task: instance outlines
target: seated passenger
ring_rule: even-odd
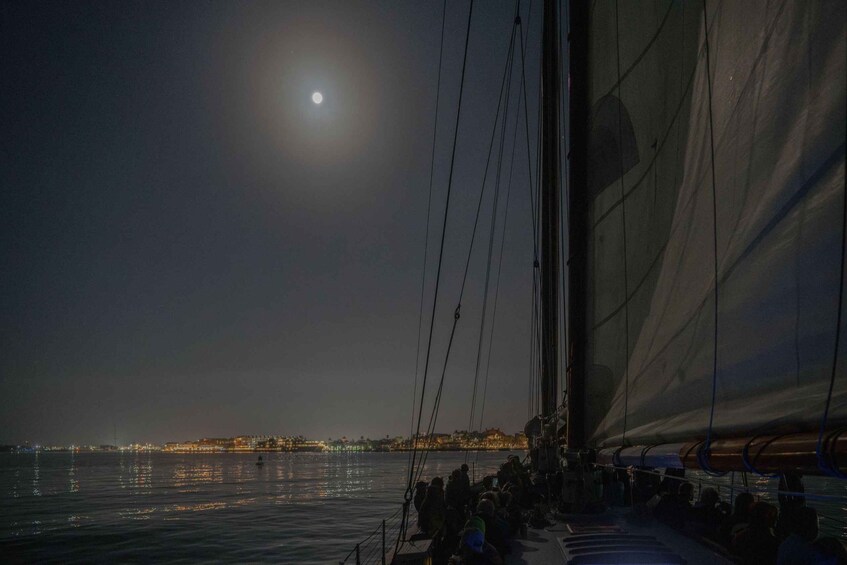
[[[462,491],[461,472],[459,469],[455,469],[450,476],[445,491],[445,499],[447,506],[458,510],[465,511],[462,503],[463,495]]]
[[[501,556],[509,552],[510,548],[507,539],[496,518],[496,511],[493,501],[484,499],[479,502],[476,515],[485,522],[485,531],[486,541],[493,545]]]
[[[433,538],[439,537],[446,520],[446,504],[444,500],[443,481],[440,477],[435,477],[428,488],[419,513],[419,527]]]
[[[692,530],[698,534],[710,539],[717,539],[719,528],[725,516],[719,507],[720,501],[720,497],[717,491],[713,488],[704,488],[701,494],[700,501],[691,508],[691,522]]]
[[[753,504],[750,510],[749,526],[735,537],[733,541],[733,549],[745,565],[773,565],[776,561],[779,542],[773,532],[777,517],[777,510],[775,506],[761,501]]]
[[[414,499],[413,499],[415,510],[419,512],[423,501],[426,495],[427,483],[424,481],[419,481],[416,483],[415,490]]]
[[[672,490],[664,495],[654,509],[654,515],[657,519],[674,528],[680,529],[685,526],[691,507],[691,500],[693,496],[693,484],[686,482],[679,485],[675,495]]]
[[[797,509],[795,518],[792,522],[792,531],[786,539],[778,546],[777,565],[811,565],[818,562],[817,553],[812,544],[818,536],[819,528],[817,512],[813,508],[802,507]]]
[[[734,509],[731,515],[724,519],[719,531],[719,540],[723,545],[729,549],[732,545],[732,539],[743,530],[747,528],[749,519],[749,511],[755,500],[752,494],[746,492],[736,495]]]
[[[461,540],[458,555],[454,555],[450,560],[450,564],[475,565],[502,565],[503,561],[496,549],[489,543],[485,542],[485,535],[481,530],[474,528],[464,530]]]

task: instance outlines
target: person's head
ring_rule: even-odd
[[[480,515],[492,517],[495,513],[495,503],[488,499],[482,499],[478,504],[477,511]]]
[[[713,488],[708,487],[702,490],[700,498],[700,501],[705,507],[712,508],[720,501],[720,497],[717,491]]]
[[[497,493],[496,493],[492,491],[486,491],[480,495],[480,500],[490,500],[496,507],[498,500]]]
[[[453,481],[458,481],[461,477],[461,471],[458,469],[454,469],[456,470],[453,470],[450,476],[450,480]]]
[[[733,513],[736,517],[745,518],[749,515],[749,511],[755,500],[753,495],[747,492],[744,492],[737,495],[735,499],[734,511]]]
[[[802,507],[797,509],[795,517],[792,526],[792,533],[797,535],[810,542],[814,541],[817,537],[819,532],[819,525],[817,513],[815,509],[808,507]]]
[[[484,534],[481,530],[474,528],[472,529],[466,529],[463,533],[461,543],[463,547],[466,547],[475,553],[482,554],[485,541]]]
[[[469,468],[467,464],[462,464],[460,469],[463,474],[465,474],[468,472]]]
[[[489,476],[487,476],[483,478],[483,485],[486,490],[490,490],[493,486],[493,477]]]
[[[768,503],[761,501],[757,501],[750,507],[749,516],[749,524],[751,529],[769,529],[773,527],[776,522],[777,515],[778,513],[776,507]]]
[[[441,488],[444,486],[444,482],[442,478],[440,477],[434,477],[431,482],[431,486],[439,488]]]
[[[477,516],[472,516],[465,525],[465,529],[476,529],[480,530],[484,535],[486,532],[486,528],[485,521],[481,517]]]
[[[424,481],[418,481],[416,484],[415,489],[418,491],[425,491],[427,487],[427,483]]]

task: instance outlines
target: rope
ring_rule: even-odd
[[[629,318],[628,267],[626,222],[626,213],[622,141],[622,89],[620,56],[619,3],[615,1],[615,23],[616,33],[617,75],[618,97],[619,101],[618,110],[618,132],[621,199],[623,247],[624,316],[625,326],[625,360],[624,371],[625,385],[622,445],[626,446],[627,416],[628,418],[629,360],[630,356],[629,349]]]
[[[466,69],[468,47],[474,0],[471,0],[468,15],[459,96],[454,133],[448,182],[437,269],[434,295],[429,332],[421,392],[421,398],[418,413],[416,432],[413,439],[413,444],[407,489],[404,497],[408,502],[413,496],[413,484],[414,466],[416,457],[418,437],[420,430],[429,364],[431,355],[434,323],[444,251],[444,247],[454,169],[457,142],[464,88],[464,81]]]
[[[513,27],[507,62],[507,78],[505,78],[505,101],[497,161],[497,168],[495,178],[495,188],[492,203],[492,210],[485,279],[483,290],[483,300],[474,376],[474,380],[468,431],[472,431],[476,405],[479,375],[482,356],[482,350],[487,310],[490,278],[500,191],[500,182],[507,121],[512,77],[514,50],[514,39],[516,26]],[[465,463],[469,452],[465,451]],[[516,14],[518,8],[516,3]]]
[[[823,452],[824,438],[837,372],[842,316],[844,293],[845,247],[845,238],[847,238],[847,179],[845,179],[842,207],[842,224],[840,270],[839,290],[838,297],[834,346],[832,368],[825,407],[821,420],[820,428],[816,448],[816,456],[819,469],[830,476],[842,479],[847,478],[847,474],[840,471],[833,455],[829,457]],[[832,441],[833,446],[839,437],[837,433]]]
[[[569,329],[567,311],[567,273],[569,269],[569,263],[566,259],[566,234],[565,225],[570,226],[569,168],[567,135],[569,121],[569,117],[566,112],[565,97],[570,95],[567,82],[562,86],[561,80],[569,75],[565,73],[565,57],[559,57],[560,67],[560,89],[562,93],[560,97],[561,107],[562,136],[565,142],[564,152],[560,154],[561,187],[560,192],[561,201],[560,206],[560,264],[563,272],[560,277],[561,281],[562,325],[562,344],[560,348],[560,361],[561,389],[563,394],[567,384],[566,374],[569,361]],[[563,38],[566,28],[566,12],[569,2],[563,1],[558,11],[559,17],[559,42],[560,48],[567,43]],[[558,418],[557,420],[557,434],[558,432]]]
[[[429,233],[435,158],[435,154],[440,95],[440,89],[443,59],[444,34],[446,19],[446,0],[444,0],[442,10],[442,20],[436,93],[434,126],[433,131],[428,202],[426,220],[425,243],[423,258],[422,277],[420,297],[419,319],[413,392],[412,399],[412,406],[410,422],[410,436],[414,434],[415,411],[415,402],[417,395],[417,384],[418,380],[423,318],[424,299],[426,276],[426,269],[428,254]],[[413,465],[410,451],[409,466]]]
[[[717,476],[725,474],[717,472],[711,467],[709,462],[711,445],[716,397],[718,366],[718,267],[717,215],[715,165],[714,136],[714,131],[712,105],[712,96],[710,55],[706,0],[702,0],[705,42],[706,70],[708,93],[709,124],[710,138],[712,206],[713,210],[713,251],[714,281],[714,342],[712,388],[709,422],[706,439],[697,452],[697,459],[700,466],[708,475]]]
[[[490,333],[488,354],[486,362],[486,369],[480,415],[480,422],[479,429],[483,430],[483,422],[491,357],[493,346],[493,341],[498,301],[502,263],[508,217],[510,197],[512,185],[512,175],[514,168],[514,159],[516,151],[517,132],[519,120],[516,116],[512,142],[512,149],[509,168],[509,177],[507,185],[506,201],[500,245],[497,276],[495,285],[494,300]],[[475,454],[474,461],[477,462],[480,451],[478,447]],[[518,115],[520,112],[520,108],[521,100],[518,96]]]
[[[524,104],[524,118],[527,159],[529,181],[530,205],[532,224],[533,258],[532,323],[530,350],[530,373],[528,399],[529,408],[528,413],[528,419],[536,414],[540,405],[540,375],[540,326],[539,303],[538,298],[540,283],[538,248],[539,231],[537,218],[540,214],[537,208],[540,204],[540,199],[535,197],[538,183],[533,183],[532,155],[529,134],[528,106],[526,90],[525,64],[525,41],[523,35],[522,22],[518,21],[521,35],[521,74],[522,93]],[[532,4],[530,3],[528,18],[531,18],[531,12]],[[540,168],[537,158],[536,166]],[[537,110],[540,114],[540,103]],[[540,159],[540,152],[536,153]],[[536,118],[540,121],[540,115]]]
[[[498,124],[505,86],[509,68],[509,60],[514,47],[515,31],[515,23],[512,28],[507,58],[503,74],[496,113],[489,146],[488,156],[484,173],[464,271],[447,348],[441,374],[438,390],[433,406],[427,431],[428,444],[431,443],[431,439],[437,420],[446,372],[458,322],[460,318],[461,304],[466,286],[472,254],[476,237],[485,189],[485,183],[490,165],[491,157]],[[418,466],[418,470],[416,474],[419,479],[422,474],[429,450],[426,448]],[[412,481],[410,477],[408,494],[411,489]],[[422,393],[421,404],[422,408],[424,398]],[[417,446],[417,437],[414,445]]]

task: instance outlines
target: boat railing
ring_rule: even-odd
[[[715,488],[719,494],[728,493],[728,502],[732,504],[736,495],[743,492],[747,492],[765,501],[774,501],[780,496],[792,496],[801,497],[813,502],[819,517],[827,523],[828,527],[822,525],[826,530],[841,537],[847,536],[847,521],[839,510],[843,507],[847,507],[847,495],[838,495],[810,492],[799,492],[782,490],[769,484],[774,477],[756,476],[755,480],[749,482],[747,473],[740,473],[741,481],[736,483],[736,472],[728,473],[724,476],[715,477],[695,472],[684,476],[668,475],[655,470],[610,464],[590,463],[594,468],[628,472],[631,477],[636,473],[656,476],[668,480],[697,484],[697,495],[698,499],[703,486]],[[841,515],[841,517],[833,516],[830,511]]]
[[[398,510],[381,521],[372,532],[363,539],[356,543],[344,559],[339,561],[339,565],[348,564],[362,565],[367,564],[380,564],[385,565],[390,562],[388,555],[392,554],[396,540],[399,539],[400,530],[402,526],[402,505]]]

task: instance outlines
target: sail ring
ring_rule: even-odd
[[[843,434],[847,433],[847,428],[842,427],[834,430],[828,434],[822,440],[816,450],[818,467],[825,475],[841,478],[846,478],[847,476],[840,470],[840,466],[837,457],[837,445],[838,441]]]
[[[720,477],[726,475],[726,472],[717,471],[711,467],[709,460],[711,452],[709,439],[700,442],[690,449],[686,455],[687,456],[692,450],[696,450],[696,460],[702,471],[708,475],[714,477]]]
[[[752,443],[760,436],[754,434],[745,444],[741,452],[742,462],[746,469],[750,472],[756,475],[767,478],[772,478],[779,477],[780,473],[764,473],[755,468],[754,464],[749,461],[749,450]],[[765,442],[765,444],[756,455],[760,454],[762,449],[774,441],[779,436],[774,436]]]
[[[615,467],[623,467],[625,466],[620,458],[621,451],[626,447],[623,445],[619,446],[614,452],[612,456],[612,462]]]
[[[647,452],[658,445],[659,444],[652,444],[645,446],[642,450],[640,456],[641,467],[648,467],[645,463]]]

